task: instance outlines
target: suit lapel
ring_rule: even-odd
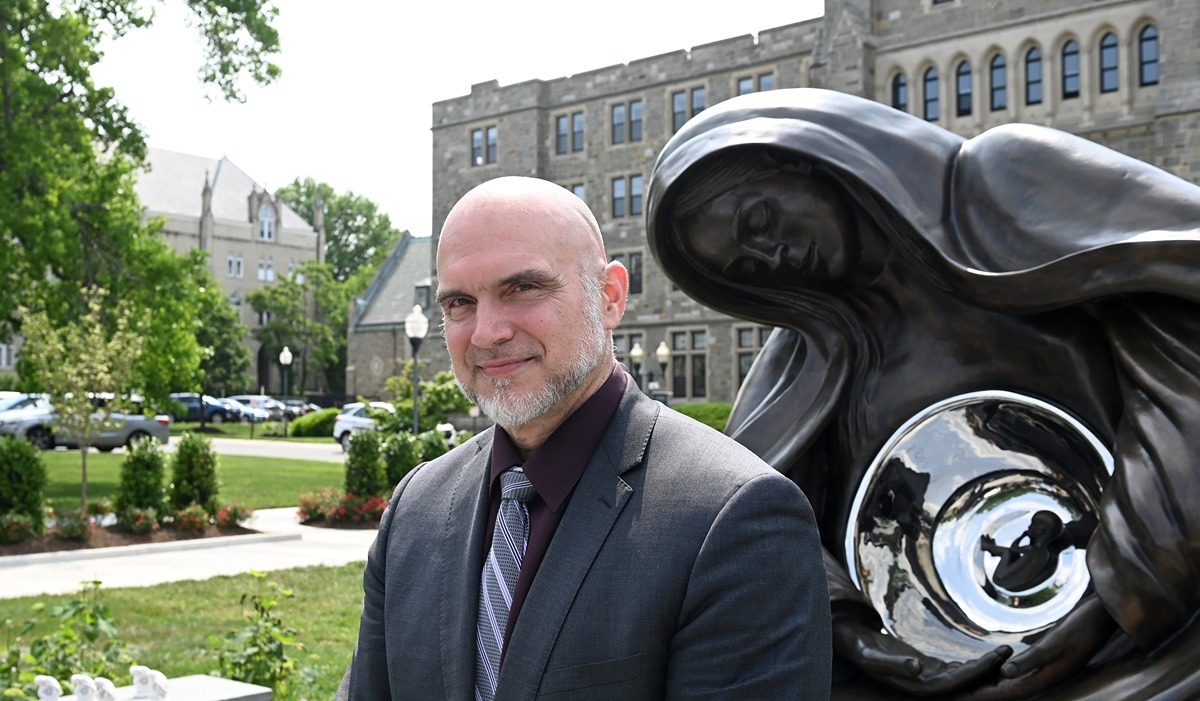
[[[461,467],[453,484],[442,543],[440,561],[431,559],[431,565],[440,562],[441,567],[440,578],[444,594],[440,599],[440,639],[447,699],[473,698],[476,648],[476,622],[479,582],[483,561],[483,543],[488,506],[487,479],[491,454],[490,433],[476,441],[478,452]]]
[[[577,486],[532,584],[511,637],[498,683],[496,701],[534,698],[567,614],[588,571],[633,492],[620,475],[640,465],[660,406],[642,394],[631,379],[618,411],[599,444]]]

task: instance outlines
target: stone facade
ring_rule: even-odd
[[[430,316],[430,285],[429,274],[431,239],[427,237],[414,237],[405,233],[380,269],[362,297],[351,302],[347,348],[346,393],[351,398],[361,396],[371,399],[386,399],[384,388],[387,378],[398,374],[412,357],[411,345],[405,333],[405,319],[415,305],[420,305],[426,315]],[[435,313],[430,320],[429,340],[422,343],[418,353],[421,363],[420,375],[427,379],[433,375],[425,369],[430,356],[444,355],[440,348],[441,341],[436,328],[440,322],[440,314]],[[436,369],[447,369],[448,364],[443,358]]]
[[[676,129],[677,95],[682,93],[683,118],[692,116],[694,91],[701,90],[705,108],[745,90],[811,87],[835,89],[891,104],[898,76],[903,76],[907,111],[924,114],[927,90],[937,100],[936,122],[968,138],[998,124],[1018,121],[1044,124],[1076,133],[1197,182],[1200,177],[1200,47],[1193,32],[1200,20],[1200,4],[1175,0],[1013,0],[826,0],[825,16],[760,32],[553,80],[501,86],[494,81],[474,85],[468,95],[433,104],[433,237],[427,273],[432,274],[437,235],[452,204],[475,184],[503,175],[534,175],[576,190],[597,214],[609,253],[640,272],[641,289],[632,293],[625,318],[615,334],[618,355],[628,365],[628,351],[636,340],[648,354],[640,374],[663,376],[653,351],[664,341],[673,351],[666,368],[671,403],[733,400],[750,360],[761,346],[766,330],[709,311],[672,287],[646,249],[643,215],[637,188],[647,183],[657,154]],[[1027,61],[1033,48],[1042,56],[1041,102],[1026,100]],[[1064,97],[1064,49],[1072,41],[1078,49],[1078,95]],[[1115,38],[1116,89],[1102,90],[1101,63],[1114,52],[1101,49]],[[1143,40],[1153,37],[1155,79],[1146,85],[1140,76]],[[639,139],[631,131],[635,104],[641,115]],[[449,366],[439,341],[435,366]],[[576,115],[582,115],[582,141],[575,140]],[[1002,105],[993,102],[999,82],[1004,84]]]
[[[245,299],[248,293],[289,275],[305,261],[322,259],[324,235],[226,158],[214,159],[157,149],[148,149],[149,170],[139,177],[135,188],[149,218],[162,221],[161,235],[180,254],[197,249],[208,252],[211,271],[251,332],[244,341],[254,356],[255,387],[282,388],[276,358],[268,357],[252,334],[263,322]]]

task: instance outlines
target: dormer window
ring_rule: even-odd
[[[274,208],[269,201],[264,201],[260,207],[258,215],[260,230],[260,239],[266,241],[273,241],[275,236],[275,227],[276,221]]]

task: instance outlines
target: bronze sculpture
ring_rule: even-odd
[[[664,148],[651,179],[647,219],[649,245],[668,277],[692,296],[718,311],[777,327],[739,392],[727,430],[803,487],[819,514],[835,621],[835,698],[895,698],[896,689],[918,698],[1190,698],[1200,694],[1197,612],[1200,605],[1200,484],[1200,187],[1078,137],[1044,127],[1009,124],[968,140],[882,104],[831,91],[798,88],[738,97],[709,109],[684,126]],[[1048,528],[1027,566],[987,545]]]

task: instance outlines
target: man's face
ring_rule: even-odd
[[[620,318],[611,319],[601,278],[602,253],[589,257],[578,238],[561,234],[562,217],[547,217],[543,212],[499,207],[481,207],[447,221],[438,250],[439,303],[443,311],[445,338],[457,382],[465,394],[496,422],[506,428],[522,427],[545,417],[564,418],[580,404],[600,373],[608,371],[604,359],[612,357],[607,334]]]

